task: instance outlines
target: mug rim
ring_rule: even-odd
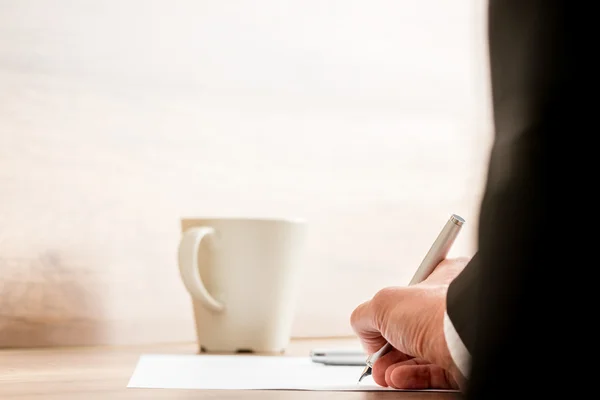
[[[256,222],[279,222],[299,224],[304,224],[307,222],[305,218],[295,217],[269,217],[263,216],[259,217],[249,216],[218,216],[198,216],[194,217],[186,216],[180,218],[180,222],[187,221],[206,221],[210,220],[217,221],[233,221]]]

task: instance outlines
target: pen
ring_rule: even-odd
[[[327,348],[318,348],[312,350],[310,353],[310,357],[313,362],[327,365],[350,366],[364,366],[368,355],[360,348],[349,348],[345,349],[341,348],[325,349]]]
[[[433,271],[439,263],[445,259],[457,236],[465,221],[463,218],[455,214],[453,214],[444,226],[415,273],[409,284],[412,285],[420,282],[426,279]],[[366,361],[366,366],[359,379],[359,383],[367,376],[371,375],[372,371],[372,367],[376,360],[394,348],[387,342],[382,348],[368,357]]]

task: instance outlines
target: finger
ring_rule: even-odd
[[[374,316],[372,308],[372,301],[368,301],[361,304],[352,312],[350,320],[353,329],[359,338],[365,350],[368,354],[372,354],[381,348],[387,342],[376,327],[374,321]]]
[[[394,349],[381,357],[373,364],[372,373],[373,380],[379,385],[384,387],[389,386],[386,381],[385,375],[387,370],[391,365],[396,364],[400,362],[409,360],[411,358],[405,354],[399,351]]]
[[[436,365],[427,363],[423,360],[411,359],[411,360],[400,362],[392,365],[386,370],[385,379],[388,386],[399,389],[415,389],[413,390],[434,388],[439,389],[457,389],[458,385],[456,383],[444,369]]]

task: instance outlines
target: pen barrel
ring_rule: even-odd
[[[368,367],[372,367],[374,362],[375,361],[393,349],[392,345],[390,343],[386,343],[381,349],[371,355],[367,358],[366,363]]]
[[[440,262],[444,260],[449,252],[464,223],[464,219],[454,213],[447,222],[425,256],[421,264],[415,273],[409,284],[410,285],[416,284],[423,281],[430,275]]]

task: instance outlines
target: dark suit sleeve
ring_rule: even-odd
[[[511,360],[507,355],[526,351],[527,344],[536,343],[540,338],[527,336],[546,323],[538,311],[544,308],[536,291],[536,277],[541,271],[547,250],[544,246],[547,233],[549,188],[547,176],[551,161],[561,160],[550,158],[549,140],[564,129],[566,98],[564,91],[566,69],[564,65],[564,39],[561,2],[548,0],[490,0],[488,13],[489,59],[495,134],[489,161],[485,191],[480,207],[478,226],[478,251],[466,268],[450,285],[447,296],[447,313],[455,329],[472,356],[470,383],[473,394],[497,384],[501,386],[512,379],[505,376],[506,372],[516,370],[505,364]]]

